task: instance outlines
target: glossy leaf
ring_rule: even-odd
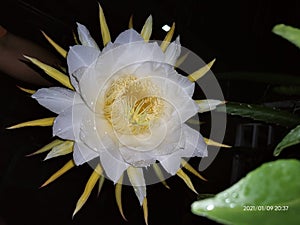
[[[276,147],[274,151],[274,156],[278,156],[281,152],[284,149],[293,145],[300,143],[300,125],[298,125],[298,126],[290,131],[282,140]]]
[[[282,24],[278,24],[273,28],[272,32],[286,39],[295,45],[300,48],[300,29],[290,26]]]
[[[264,224],[265,225],[299,224],[300,218],[300,181],[299,177],[300,169],[300,162],[296,160],[276,160],[278,161],[267,163],[251,172],[244,178],[228,189],[218,194],[214,197],[198,201],[192,204],[192,212],[198,215],[204,216],[223,224],[242,225]]]
[[[261,105],[249,104],[232,102],[228,102],[225,107],[224,105],[216,107],[216,111],[221,112],[225,112],[231,115],[235,115],[250,118],[256,120],[279,125],[289,127],[293,127],[299,124],[300,122],[300,118],[297,116],[293,114],[286,111],[284,111]]]

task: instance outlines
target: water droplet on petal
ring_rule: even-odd
[[[232,201],[228,198],[226,198],[225,201],[225,203],[230,203]]]

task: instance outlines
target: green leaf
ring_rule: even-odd
[[[300,125],[298,125],[298,126],[289,132],[276,147],[273,154],[275,155],[273,156],[278,156],[281,152],[284,149],[293,145],[300,143]]]
[[[249,118],[260,121],[262,121],[288,127],[294,127],[300,123],[300,118],[294,114],[284,111],[268,107],[267,106],[250,104],[232,102],[228,102],[225,106],[223,105],[217,107],[215,111],[221,112],[225,112],[231,115],[236,115]]]
[[[274,162],[267,163],[255,170],[251,172],[237,183],[228,189],[216,195],[215,197],[195,202],[192,205],[192,212],[198,215],[207,217],[224,224],[237,225],[251,225],[255,224],[268,225],[280,225],[284,224],[293,225],[299,224],[300,218],[300,181],[299,177],[300,171],[300,162],[293,159],[291,160],[278,160]]]
[[[288,95],[289,96],[296,95],[300,95],[300,86],[288,85],[290,86],[278,86],[273,88],[273,91],[276,92],[280,94]]]
[[[272,32],[286,39],[295,45],[300,48],[300,29],[290,26],[282,24],[278,24],[273,28]]]

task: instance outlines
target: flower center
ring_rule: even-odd
[[[152,124],[159,118],[163,111],[163,100],[158,97],[159,93],[159,89],[157,87],[149,78],[139,79],[132,75],[125,75],[112,82],[105,94],[104,114],[106,118],[117,132],[123,134],[133,134],[133,135],[149,133],[151,124]]]

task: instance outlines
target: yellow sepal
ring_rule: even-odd
[[[37,91],[35,90],[28,89],[18,86],[17,86],[19,89],[29,94],[33,94]]]
[[[214,146],[218,147],[231,148],[231,146],[217,142],[207,138],[204,138],[205,143],[208,145]]]
[[[80,210],[87,200],[91,193],[96,183],[100,177],[102,173],[102,169],[100,165],[98,164],[97,166],[90,177],[85,187],[84,191],[81,196],[77,202],[76,207],[73,213],[73,217],[74,217],[76,213]]]
[[[55,140],[44,146],[38,150],[26,156],[30,156],[38,154],[51,150],[52,148],[61,144],[65,141],[64,140],[56,139]]]
[[[198,70],[189,75],[188,78],[191,82],[195,82],[196,81],[205,75],[210,69],[213,65],[215,61],[215,59],[213,60],[209,63]]]
[[[56,157],[65,155],[73,152],[74,142],[74,141],[67,140],[60,144],[53,147],[51,151],[49,152],[44,160],[50,159]]]
[[[144,220],[146,224],[147,225],[148,225],[148,209],[147,198],[145,197],[143,201],[142,208],[143,206]]]
[[[51,118],[36,119],[38,120],[29,121],[18,124],[7,128],[5,129],[13,129],[25,127],[32,126],[44,126],[42,127],[48,126],[52,126],[56,117],[49,117]]]
[[[74,90],[73,86],[71,85],[69,77],[56,69],[34,58],[32,58],[28,56],[24,56],[25,58],[29,60],[34,64],[40,68],[45,71],[45,73],[59,82],[63,85],[67,87],[72,90]]]
[[[152,32],[152,24],[153,22],[151,14],[147,19],[141,31],[141,35],[146,42],[148,42],[151,36]]]
[[[56,43],[48,36],[42,31],[41,31],[44,36],[47,40],[56,50],[59,54],[65,58],[66,58],[67,54],[67,51],[65,50]]]
[[[103,10],[100,4],[99,5],[99,15],[100,25],[101,33],[104,47],[108,42],[112,41],[111,40],[110,33],[107,25]]]
[[[101,176],[98,183],[98,190],[97,195],[99,198],[100,193],[104,183],[105,179],[105,177],[103,176]]]
[[[131,15],[129,20],[129,24],[128,25],[129,29],[132,29],[133,27],[133,15]]]
[[[200,174],[200,173],[193,168],[188,162],[183,159],[182,160],[181,165],[190,172],[199,178],[205,181],[206,181],[208,180],[201,175]]]
[[[50,177],[45,183],[41,185],[41,188],[44,187],[52,182],[58,178],[76,165],[74,164],[73,160],[71,160],[69,161],[59,170]]]
[[[163,41],[160,47],[161,47],[162,51],[165,52],[171,41],[175,30],[175,23],[173,23],[171,28],[168,32]]]
[[[176,174],[182,179],[191,190],[197,194],[198,194],[193,185],[190,179],[187,174],[184,173],[182,169],[179,169]]]
[[[122,206],[122,187],[123,175],[122,175],[119,180],[116,184],[115,189],[115,196],[117,204],[119,210],[121,215],[126,222],[127,220],[124,214]]]
[[[155,162],[154,164],[152,164],[154,171],[162,184],[167,188],[170,189],[170,188],[167,184],[160,168]]]
[[[190,53],[187,53],[183,55],[176,61],[175,68],[177,68],[185,61],[189,54]]]

